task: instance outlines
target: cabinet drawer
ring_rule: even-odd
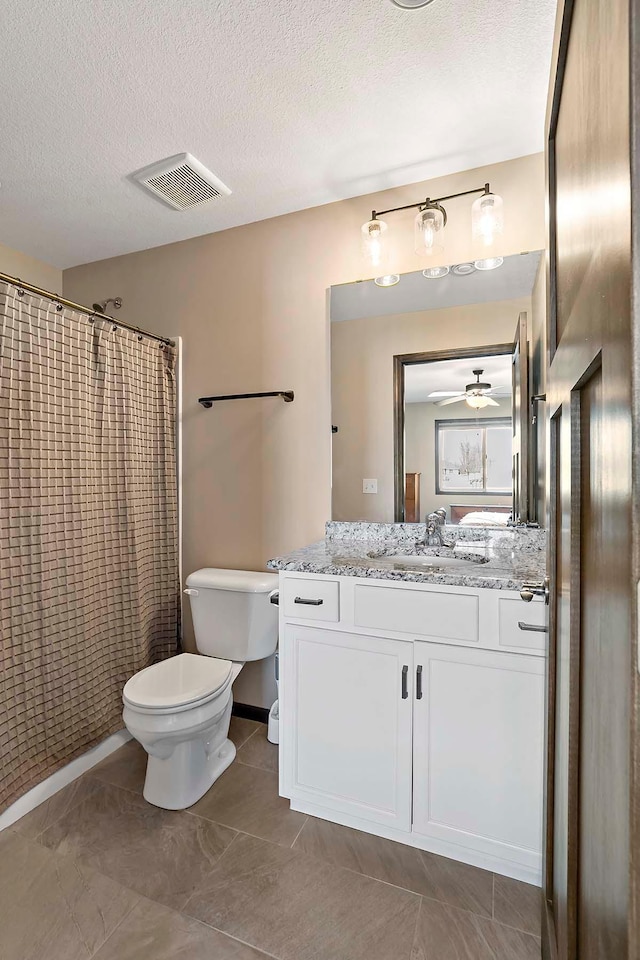
[[[540,651],[544,651],[546,647],[546,633],[542,632],[526,631],[518,626],[519,622],[527,625],[541,627],[545,627],[546,609],[545,604],[542,600],[538,601],[534,600],[528,603],[518,598],[499,597],[498,601],[499,623],[499,646],[504,647]]]
[[[339,585],[338,581],[320,580],[305,578],[291,578],[287,577],[284,582],[283,589],[283,608],[285,617],[292,618],[330,622],[339,622]]]
[[[358,585],[355,589],[354,623],[358,626],[441,639],[478,643],[478,619],[479,601],[477,595],[460,593],[447,594],[426,590],[414,590]]]

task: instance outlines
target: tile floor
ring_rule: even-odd
[[[146,756],[136,742],[130,743],[0,835],[0,955],[3,960],[260,960],[270,957],[279,960],[540,960],[537,888],[430,854],[291,811],[277,791],[277,749],[266,741],[266,726],[233,717],[231,735],[238,748],[237,759],[203,799],[188,811],[170,813],[146,804],[141,795]]]

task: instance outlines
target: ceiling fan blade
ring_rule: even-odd
[[[500,404],[489,396],[485,394],[484,397],[485,400],[487,405],[501,406],[500,405]]]
[[[447,397],[460,396],[459,391],[450,390],[448,391],[434,391],[428,394],[428,399],[443,398]]]
[[[511,390],[511,385],[502,385],[500,386],[492,386],[488,392],[493,392],[506,389]]]
[[[466,400],[466,394],[462,394],[457,396],[456,396],[436,402],[435,406],[442,406]]]

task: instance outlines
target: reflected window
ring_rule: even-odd
[[[436,420],[436,494],[465,493],[494,495],[511,493],[512,484],[512,431],[511,420],[506,417],[468,420]]]

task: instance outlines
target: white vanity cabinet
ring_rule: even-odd
[[[411,830],[412,786],[412,700],[409,694],[410,677],[413,670],[413,643],[288,624],[281,639],[281,687],[286,690],[287,716],[292,723],[285,737],[289,758],[292,795],[304,796],[329,809],[405,831]]]
[[[544,633],[520,630],[519,622],[543,627],[545,604],[536,600],[528,604],[510,591],[280,572],[280,793],[290,799],[292,808],[530,882],[540,882],[542,827]]]

